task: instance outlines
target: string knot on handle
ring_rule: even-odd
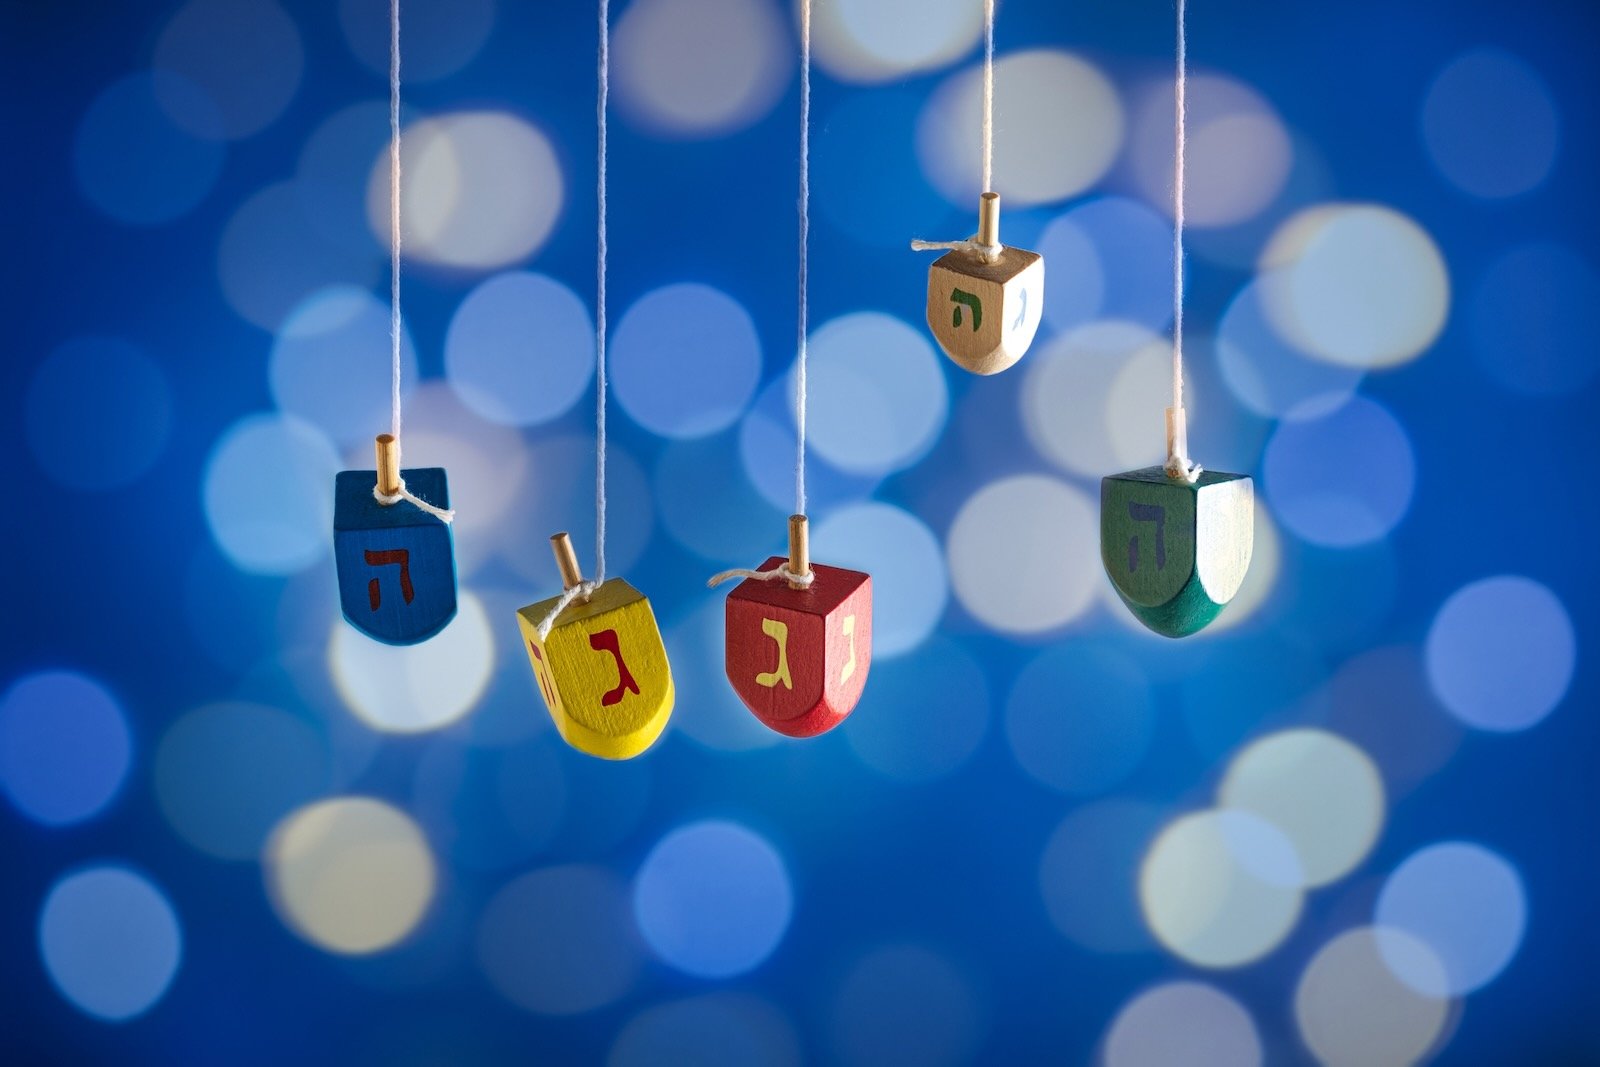
[[[397,479],[397,491],[392,494],[385,494],[380,486],[375,484],[373,494],[378,503],[384,506],[391,506],[403,501],[409,502],[421,510],[447,524],[452,523],[455,516],[454,510],[439,508],[416,496],[409,491],[403,478]]]
[[[597,580],[586,580],[565,590],[551,608],[536,626],[536,632],[541,641],[545,640],[558,617],[576,600],[587,600],[598,588],[601,583]]]
[[[933,241],[914,238],[909,244],[913,251],[941,251],[952,250],[968,252],[975,255],[984,262],[992,264],[999,261],[1004,250],[1004,246],[999,244],[987,244],[980,242],[976,234],[969,239],[954,241]]]
[[[746,569],[738,568],[726,570],[713,575],[707,582],[707,588],[713,588],[722,583],[735,579],[752,579],[760,581],[770,581],[782,579],[802,588],[807,588],[815,581],[815,571],[809,571],[804,574],[797,574],[789,569],[789,563],[787,561],[775,567],[765,570]]]

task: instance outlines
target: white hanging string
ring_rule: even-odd
[[[596,341],[596,459],[595,492],[596,529],[595,554],[596,560],[595,577],[566,589],[534,628],[542,642],[562,612],[576,600],[588,600],[605,580],[606,568],[605,548],[606,542],[607,375],[606,368],[607,312],[608,211],[607,188],[609,65],[609,0],[598,0],[597,102],[596,106],[597,144]]]
[[[607,496],[606,473],[607,449],[607,310],[608,212],[607,189],[609,65],[609,0],[598,0],[597,134],[597,197],[596,400],[596,509],[595,586],[604,581],[606,574],[606,514]]]
[[[811,0],[804,0],[800,5],[800,50],[801,56],[798,233],[796,400],[795,514],[805,515],[807,505],[805,472],[807,411],[809,189],[809,142],[811,93]],[[785,561],[770,570],[729,569],[712,576],[706,584],[711,588],[737,577],[769,582],[781,578],[802,588],[809,587],[815,579],[814,570],[802,575],[789,572],[789,561]]]
[[[994,54],[995,0],[984,0],[984,27],[985,43],[982,82],[981,162],[982,192],[992,191]],[[955,241],[934,241],[915,239],[911,240],[911,249],[918,251],[936,251],[959,250],[975,254],[985,263],[997,262],[1003,251],[1003,246],[980,243],[975,233],[970,239]]]
[[[1174,321],[1172,355],[1172,406],[1168,411],[1167,432],[1168,457],[1165,468],[1169,476],[1193,484],[1204,470],[1189,459],[1183,397],[1184,254],[1186,143],[1186,94],[1187,72],[1186,41],[1186,0],[1176,0],[1177,25],[1176,30],[1174,211],[1173,252],[1173,301]]]
[[[390,62],[389,71],[390,105],[390,222],[391,298],[390,321],[391,356],[391,434],[395,442],[398,469],[402,422],[401,389],[402,357],[401,329],[401,205],[400,60],[400,0],[390,0]],[[373,496],[383,507],[406,501],[447,524],[453,522],[454,511],[437,507],[410,493],[403,478],[397,476],[397,493],[387,494],[375,483]]]

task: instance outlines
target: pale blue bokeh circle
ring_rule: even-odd
[[[57,990],[79,1010],[98,1019],[121,1022],[146,1013],[163,997],[177,971],[182,953],[182,936],[177,915],[164,893],[147,879],[122,866],[106,865],[78,871],[59,880],[45,899],[38,925],[38,944],[45,968]]]

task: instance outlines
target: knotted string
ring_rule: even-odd
[[[992,191],[994,53],[995,0],[984,0],[984,20],[985,48],[982,75],[981,175],[983,192]],[[955,241],[932,241],[917,239],[911,240],[911,249],[917,251],[936,251],[957,250],[973,254],[986,263],[995,263],[1000,259],[1005,246],[980,243],[975,233],[970,239]]]
[[[720,584],[737,578],[764,581],[783,579],[803,588],[809,587],[815,579],[815,570],[800,576],[789,570],[789,564],[787,560],[768,570],[762,570],[735,568],[719,572],[707,580],[707,587],[713,588]]]
[[[574,586],[564,590],[552,607],[536,626],[536,631],[541,642],[546,639],[557,618],[570,604],[579,599],[587,601],[598,588],[601,583],[597,580],[585,580]]]
[[[453,522],[455,515],[454,509],[444,509],[437,507],[414,495],[409,491],[403,478],[398,479],[397,493],[392,494],[384,494],[379,486],[374,486],[373,495],[379,504],[389,506],[405,501],[448,524]]]

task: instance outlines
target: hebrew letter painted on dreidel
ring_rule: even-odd
[[[809,587],[783,578],[769,581],[746,579],[729,594],[726,603],[726,674],[741,699],[768,728],[792,737],[813,737],[834,727],[853,711],[864,689],[871,662],[872,598],[871,577],[863,572],[809,563],[805,516],[791,516],[788,574],[813,575]],[[759,569],[767,572],[786,562],[783,557],[771,557]]]
[[[416,643],[436,635],[456,615],[457,601],[451,526],[400,495],[403,489],[438,509],[449,509],[447,478],[442,468],[399,469],[399,447],[396,439],[386,433],[376,438],[377,471],[343,471],[336,476],[334,529],[336,566],[342,614],[353,626],[379,641],[400,646]],[[393,502],[383,503],[374,493],[375,488]]]
[[[1101,543],[1103,564],[1121,599],[1147,628],[1171,638],[1194,634],[1214,620],[1239,589],[1249,565],[1253,543],[1253,482],[1248,476],[1206,471],[1192,484],[1156,466],[1103,478],[1101,497]]]
[[[645,750],[661,735],[674,705],[674,688],[667,657],[649,601],[621,578],[612,578],[575,598],[560,612],[542,638],[538,629],[561,598],[553,598],[519,609],[518,621],[540,692],[562,737],[573,747],[590,755],[617,760],[632,758]],[[550,538],[566,591],[585,586],[569,536],[562,532]]]
[[[989,375],[1003,371],[1018,361],[1029,348],[1042,318],[1044,266],[1041,256],[1031,251],[1001,246],[999,234],[999,195],[990,191],[981,196],[977,244],[1001,249],[993,263],[980,252],[960,248],[947,252],[931,265],[929,275],[927,319],[930,329],[948,357],[973,374]]]

